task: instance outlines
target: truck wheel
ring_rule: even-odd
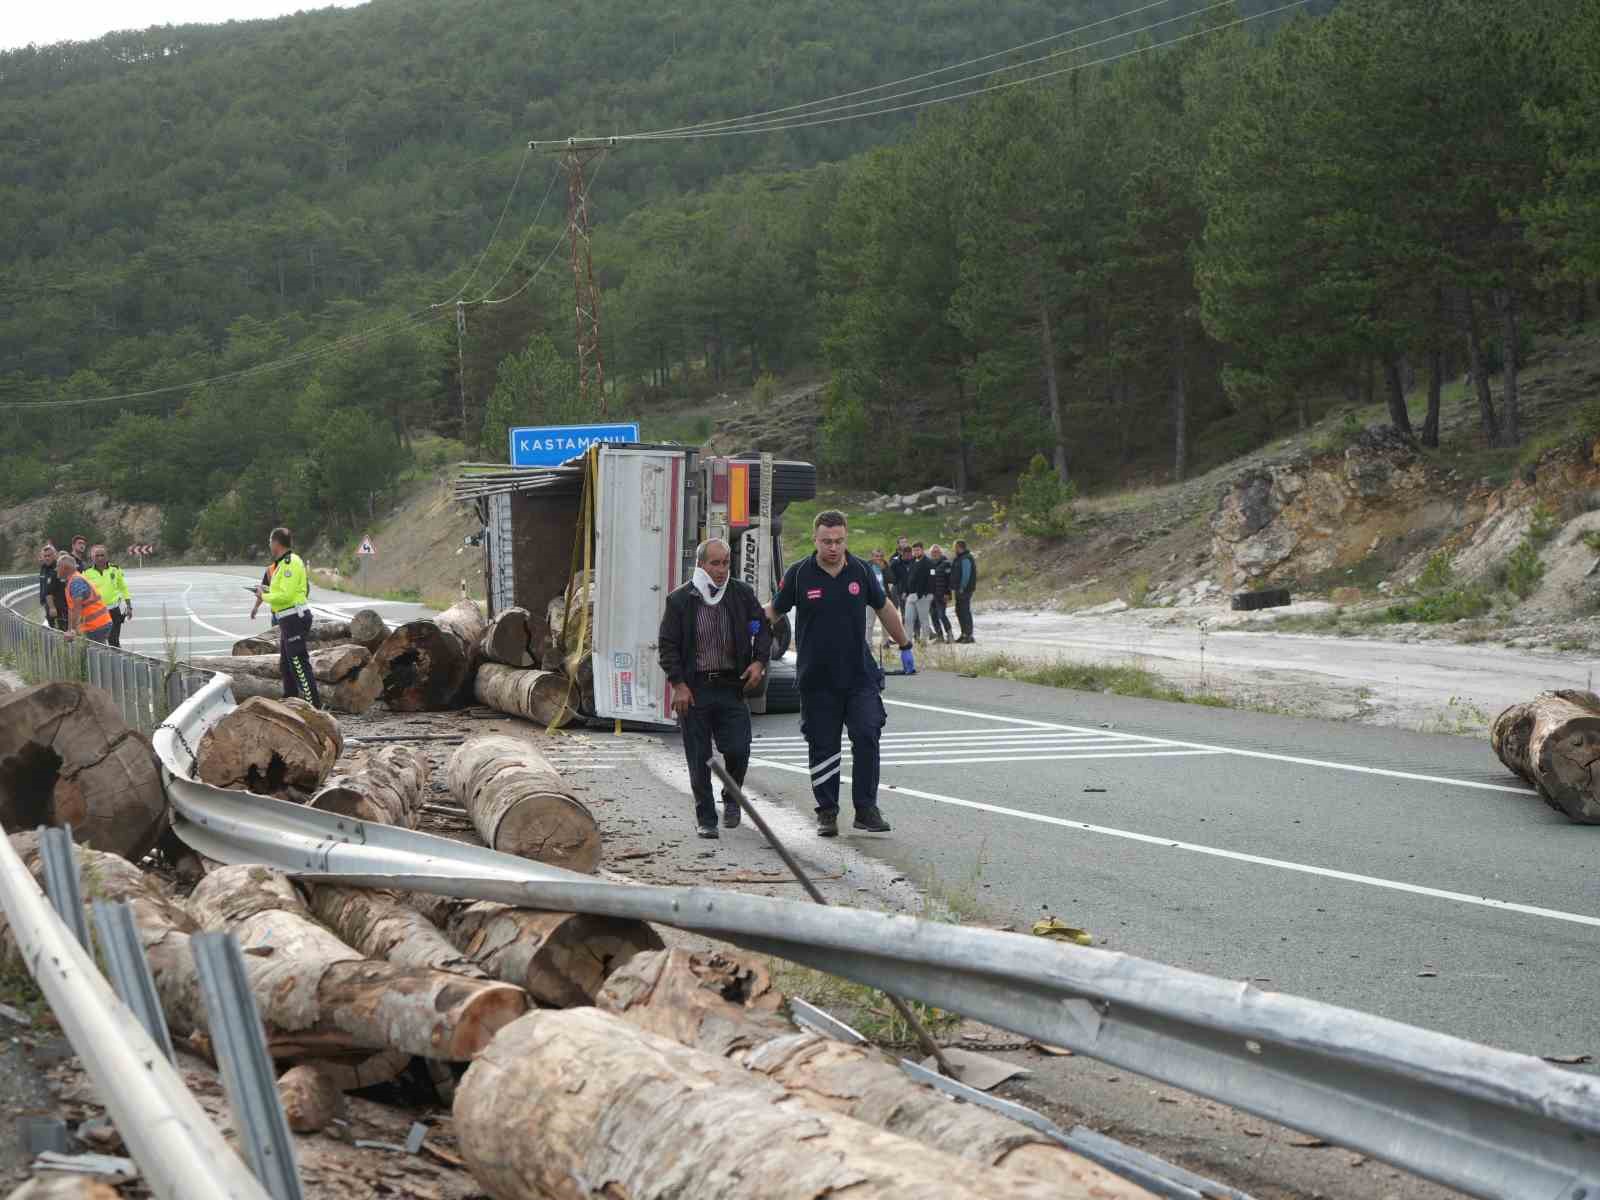
[[[772,627],[773,640],[772,649],[772,659],[780,659],[789,652],[792,640],[792,628],[789,617],[785,614],[780,616]]]
[[[815,499],[817,485],[815,465],[809,463],[785,460],[774,462],[773,493],[774,516],[782,513],[790,502]],[[753,513],[759,504],[760,489],[758,469],[751,470],[749,501]],[[760,453],[748,452],[733,457],[738,461],[752,461],[759,464]]]
[[[767,713],[793,713],[800,711],[800,695],[794,666],[788,659],[775,659],[770,662],[767,679],[766,706]]]

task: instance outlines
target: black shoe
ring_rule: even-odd
[[[736,801],[724,800],[723,807],[722,823],[724,828],[733,829],[739,826],[742,818],[741,809]]]
[[[817,813],[817,832],[819,837],[834,837],[838,835],[837,810]]]
[[[706,839],[717,839],[721,836],[715,824],[708,825],[700,825],[697,829],[697,836]]]
[[[866,810],[857,810],[853,824],[855,829],[873,832],[889,832],[891,827],[877,806]]]

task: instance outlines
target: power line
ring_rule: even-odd
[[[570,224],[558,238],[539,266],[517,289],[508,295],[497,299],[482,299],[477,302],[486,306],[502,304],[514,299],[529,287],[534,280],[542,274],[566,240],[570,232]],[[592,190],[595,182],[604,164],[603,158],[588,178],[584,194],[585,200]]]
[[[519,163],[516,174],[490,238],[473,269],[454,295],[432,306],[436,308],[452,304],[462,296],[481,268],[497,238],[516,193],[532,150],[530,145],[525,151]]]
[[[754,121],[855,97],[921,80],[1016,53],[1137,15],[1168,4],[1172,0],[1153,0],[1139,7],[1011,47],[903,78],[832,96],[775,109],[756,112],[737,117],[645,132],[635,136],[653,136],[701,131]]]
[[[839,123],[923,108],[1037,82],[1169,47],[1303,6],[1310,0],[1292,0],[1280,6],[1205,29],[1194,31],[1159,42],[1093,60],[957,93],[869,111],[809,120],[795,120],[717,130],[673,135],[622,135],[593,141],[654,141],[685,140],[774,132]]]
[[[481,303],[488,302],[488,298],[504,280],[520,257],[534,231],[561,174],[560,167],[558,163],[554,169],[547,189],[517,249],[510,258],[500,276],[484,290],[483,294],[476,300],[467,303]]]

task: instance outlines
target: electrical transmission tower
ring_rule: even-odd
[[[586,168],[606,153],[603,146],[569,144],[561,153],[561,162],[568,179],[568,237],[575,292],[576,347],[579,398],[585,411],[596,412],[602,419],[607,413],[601,338],[600,294],[594,280],[591,252],[591,236],[587,197]]]

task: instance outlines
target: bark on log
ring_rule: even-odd
[[[572,689],[569,679],[555,672],[514,668],[495,662],[485,662],[479,667],[474,680],[474,696],[481,703],[502,712],[527,719],[547,728],[562,728],[577,716],[575,709],[566,702]]]
[[[492,902],[474,902],[414,892],[407,901],[434,925],[473,963],[496,979],[522,987],[541,1006],[556,1008],[591,1004],[609,976],[639,953],[663,948],[661,938],[650,925],[634,920],[516,908]]]
[[[503,1029],[468,1070],[459,1087],[453,1111],[464,1157],[478,1180],[497,1200],[568,1199],[596,1194],[583,1180],[633,1200],[694,1196],[698,1200],[747,1200],[756,1196],[849,1196],[854,1200],[1060,1200],[1062,1192],[1051,1182],[993,1170],[878,1130],[826,1109],[808,1109],[783,1088],[726,1061],[698,1053],[593,1008],[532,1012]]]
[[[457,706],[469,688],[471,676],[476,667],[487,622],[476,603],[466,597],[433,619],[408,622],[387,635],[373,658],[382,682],[382,698],[394,711],[424,711],[441,710]]]
[[[406,903],[393,892],[317,884],[310,887],[309,910],[340,939],[366,957],[403,966],[455,973],[470,978],[484,979],[490,977],[448,939],[420,910]]]
[[[452,756],[446,773],[450,791],[467,812],[484,843],[499,851],[583,872],[593,873],[599,864],[601,841],[597,823],[588,809],[568,793],[562,781],[526,740],[493,734],[464,742]]]
[[[53,1171],[30,1178],[8,1194],[5,1200],[121,1200],[121,1194],[113,1187],[89,1175],[64,1173]]]
[[[692,953],[680,948],[638,955],[613,974],[596,998],[596,1006],[655,1034],[733,1062],[772,1079],[810,1105],[828,1108],[890,1132],[1001,1170],[1053,1181],[1063,1197],[1093,1197],[1097,1200],[1130,1200],[1148,1193],[1026,1127],[983,1109],[956,1103],[940,1092],[912,1080],[882,1053],[800,1030],[776,1011],[784,1000],[759,962],[718,951]]]
[[[322,704],[333,711],[359,714],[375,703],[381,691],[382,681],[368,650],[352,643],[313,651],[310,657]],[[273,699],[282,698],[281,670],[276,643],[270,644],[270,653],[237,655],[238,648],[247,644],[242,642],[235,645],[236,656],[202,656],[191,659],[191,665],[229,675],[232,680],[232,690],[237,700],[260,696]]]
[[[202,738],[196,756],[196,775],[204,782],[224,788],[242,788],[256,794],[293,798],[316,790],[330,772],[343,746],[336,720],[296,698],[277,700],[256,696],[246,700],[211,727]]]
[[[388,635],[388,628],[380,614],[372,609],[363,609],[356,612],[349,621],[349,629],[351,640],[374,652]]]
[[[528,611],[520,607],[511,607],[497,614],[490,623],[482,640],[481,655],[484,660],[512,667],[525,668],[535,665],[531,649],[532,632]]]
[[[331,1074],[315,1066],[303,1064],[291,1068],[278,1079],[277,1089],[289,1128],[296,1133],[310,1133],[322,1130],[344,1111],[344,1100],[342,1091]]]
[[[396,744],[370,751],[330,777],[310,801],[308,806],[361,820],[410,828],[415,828],[422,793],[426,790],[429,762],[423,751],[411,746]]]
[[[150,852],[167,826],[167,812],[157,764],[148,739],[127,725],[108,692],[81,683],[51,682],[0,695],[0,825],[9,832],[46,825],[71,825],[75,841],[136,860]]]
[[[274,1055],[285,1058],[291,1037],[301,1058],[360,1048],[391,1049],[427,1057],[463,1060],[479,1053],[496,1031],[527,1009],[527,996],[518,988],[452,974],[367,960],[313,920],[289,879],[262,866],[230,866],[214,871],[198,884],[189,901],[190,912],[205,930],[236,932],[251,967],[253,988],[267,1024],[284,1032]]]
[[[1600,824],[1600,776],[1591,767],[1600,757],[1600,696],[1581,690],[1561,690],[1542,694],[1533,700],[1507,708],[1496,719],[1491,730],[1491,743],[1501,762],[1536,788],[1545,802],[1577,823]]]

